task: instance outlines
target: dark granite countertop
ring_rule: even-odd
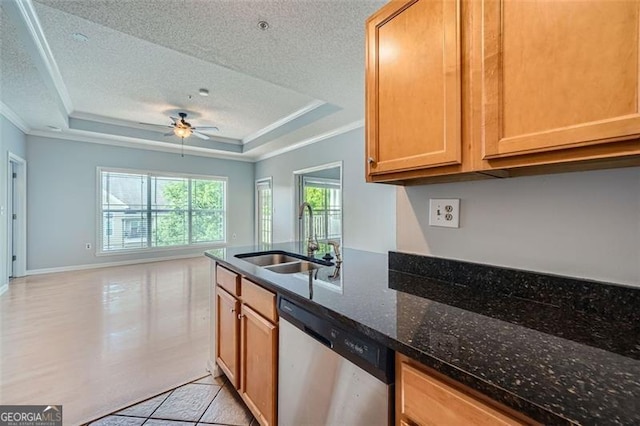
[[[327,316],[435,369],[472,388],[545,424],[640,424],[640,290],[527,272],[397,253],[380,254],[348,249],[343,250],[343,263],[339,279],[330,279],[335,267],[321,267],[316,274],[279,274],[254,265],[234,256],[241,253],[276,250],[305,254],[304,243],[284,243],[267,246],[233,247],[206,251],[207,256],[281,294],[297,301],[318,314]]]

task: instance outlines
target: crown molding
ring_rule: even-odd
[[[206,148],[195,147],[185,144],[183,149],[180,144],[164,142],[161,142],[110,135],[102,135],[98,136],[94,133],[86,131],[73,129],[68,129],[61,132],[34,130],[29,133],[30,136],[44,137],[69,141],[90,143],[130,148],[134,149],[155,151],[179,154],[184,150],[184,154],[212,158],[225,159],[243,162],[255,162],[250,158],[244,157],[240,154],[225,153]]]
[[[324,133],[318,135],[293,144],[270,152],[266,154],[256,157],[254,161],[260,161],[280,155],[291,151],[296,150],[315,143],[337,136],[362,127],[364,126],[364,120],[359,120],[337,128],[331,131]]]
[[[159,135],[170,132],[170,126],[167,125],[165,130],[160,129],[161,125],[157,125],[159,127],[156,129],[150,129],[151,127],[156,125],[151,124],[134,123],[130,121],[82,112],[74,112],[70,117],[69,127],[74,129],[73,122],[75,120],[104,124],[125,128],[139,130],[156,133]],[[241,140],[207,134],[210,141],[215,142],[238,146],[242,145]],[[79,131],[84,129],[75,129]],[[106,135],[110,133],[102,133]]]
[[[326,102],[318,100],[313,101],[304,107],[274,122],[252,134],[247,136],[242,139],[242,143],[246,144],[288,123],[295,120],[300,117],[326,104]]]
[[[0,101],[0,114],[3,116],[14,125],[24,133],[26,134],[30,132],[30,128],[24,120],[23,120],[7,105],[4,102]]]
[[[69,116],[73,110],[72,102],[50,47],[47,41],[42,27],[33,4],[31,0],[11,0],[7,1],[3,1],[3,8],[12,19],[28,53],[30,54],[46,85],[53,91],[62,114],[67,122]]]

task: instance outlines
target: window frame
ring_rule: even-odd
[[[96,206],[95,217],[96,221],[95,226],[96,237],[95,252],[95,256],[114,256],[141,253],[165,252],[169,251],[223,247],[226,247],[228,243],[228,221],[229,203],[228,205],[229,180],[227,176],[197,174],[141,169],[135,169],[101,166],[96,167]],[[145,175],[148,177],[159,177],[208,180],[213,180],[223,182],[224,190],[223,241],[217,242],[200,242],[183,245],[165,246],[150,246],[143,248],[135,248],[103,251],[103,244],[102,219],[103,215],[102,204],[102,172],[123,173]],[[189,234],[189,240],[191,240],[192,228],[190,219]],[[193,209],[188,210],[188,216],[192,217]]]
[[[340,194],[341,213],[340,218],[340,225],[341,233],[340,242],[344,242],[344,199],[344,162],[342,160],[334,162],[328,163],[293,171],[293,175],[292,198],[294,201],[292,206],[293,210],[292,212],[294,219],[292,226],[292,234],[296,240],[302,241],[304,238],[305,230],[301,231],[301,222],[305,222],[299,220],[299,207],[304,199],[304,194],[302,193],[303,179],[305,175],[316,172],[334,168],[339,168]]]

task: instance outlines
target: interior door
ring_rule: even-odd
[[[8,219],[9,217],[8,234],[8,269],[7,273],[10,278],[15,275],[16,255],[16,251],[17,219],[16,221],[18,211],[17,200],[17,168],[14,162],[10,160],[9,164],[10,168],[9,173],[11,178],[8,187],[9,195],[8,193],[9,206]]]
[[[256,243],[259,245],[270,244],[272,241],[273,215],[272,188],[272,178],[267,178],[256,181]]]

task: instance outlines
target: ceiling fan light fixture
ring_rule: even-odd
[[[175,127],[174,128],[174,134],[180,138],[184,138],[189,137],[192,133],[192,132],[191,128],[187,127],[181,127],[177,126]]]

